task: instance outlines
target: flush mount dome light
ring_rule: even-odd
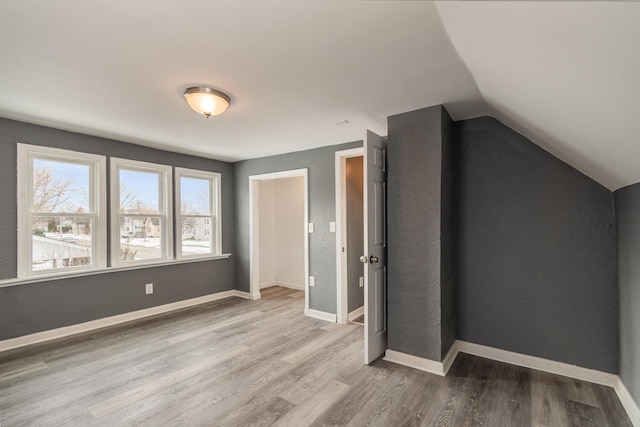
[[[224,93],[208,87],[190,87],[185,90],[183,94],[189,106],[195,111],[202,114],[208,118],[212,115],[218,115],[223,113],[230,105],[230,97]]]

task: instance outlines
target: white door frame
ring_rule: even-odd
[[[259,213],[259,182],[278,179],[298,177],[302,177],[304,182],[303,186],[304,190],[304,224],[302,224],[304,235],[305,307],[305,315],[308,311],[309,307],[309,238],[307,230],[307,225],[309,221],[308,202],[308,168],[300,169],[255,175],[249,176],[249,209],[250,213],[249,217],[250,239],[250,299],[258,299],[261,297],[259,285],[259,265]]]
[[[335,185],[336,207],[336,262],[337,304],[337,323],[346,323],[348,320],[348,304],[347,281],[347,238],[346,209],[347,205],[346,196],[346,159],[356,157],[364,156],[364,147],[357,148],[339,151],[335,152]]]

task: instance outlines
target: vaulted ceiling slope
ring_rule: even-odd
[[[363,139],[365,127],[386,135],[386,116],[439,103],[448,104],[455,119],[477,115],[483,104],[474,82],[449,41],[433,3],[426,2],[260,1],[171,0],[167,1],[14,1],[0,0],[0,116],[209,157],[232,161]],[[208,120],[190,110],[182,98],[182,90],[193,84],[211,85],[231,95],[231,106],[225,114]]]
[[[436,2],[437,7],[446,30],[455,48],[467,66],[492,114],[557,156],[612,190],[640,181],[640,2],[515,2],[497,1],[493,2]]]
[[[640,140],[640,2],[529,2],[277,1],[195,0],[87,2],[83,0],[39,1],[0,1],[0,116],[182,152],[233,161],[362,139],[364,127],[385,135],[387,116],[442,102],[456,120],[490,113],[612,190],[640,180]],[[224,115],[207,120],[189,110],[180,93],[193,84],[210,85],[231,95],[232,105]]]

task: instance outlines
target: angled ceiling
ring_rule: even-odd
[[[640,26],[640,3],[635,2],[437,2],[437,7],[452,43],[466,64],[493,116],[514,128],[544,148],[612,190],[640,181]]]
[[[364,127],[386,134],[386,116],[442,102],[456,120],[490,113],[612,190],[640,180],[640,169],[635,164],[640,157],[640,24],[640,3],[592,2],[352,2],[348,1],[262,2],[200,0],[148,2],[62,0],[57,2],[35,1],[0,1],[0,116],[187,153],[233,161],[361,139]],[[198,83],[227,91],[233,102],[226,114],[208,120],[192,112],[181,97],[183,88]]]
[[[449,42],[433,3],[357,2],[264,2],[195,0],[153,2],[64,0],[60,1],[3,1],[0,6],[0,115],[21,120],[225,160],[237,160],[363,139],[365,127],[386,135],[386,116],[442,102],[450,106],[452,115],[459,119],[476,114],[482,99],[471,77]],[[208,120],[190,110],[182,97],[182,90],[193,84],[211,85],[230,94],[233,103],[226,113]]]

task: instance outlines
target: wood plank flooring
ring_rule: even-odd
[[[356,324],[338,325],[303,316],[304,293],[276,287],[263,290],[263,299],[255,301],[232,298],[159,317],[16,352],[0,357],[0,426],[268,426],[476,426],[632,426],[613,389],[463,354],[459,355],[446,379],[380,360],[368,367],[363,364],[363,328]]]

